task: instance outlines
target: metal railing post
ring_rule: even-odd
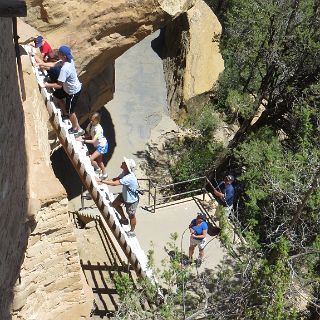
[[[205,200],[206,186],[206,177],[204,177],[204,181],[203,192],[203,202]]]
[[[150,207],[151,201],[151,186],[150,188],[151,184],[150,179],[148,179],[148,187],[149,191],[148,198],[148,204]]]
[[[84,195],[83,197],[84,188],[82,184],[81,189],[81,208],[84,209]]]
[[[153,211],[153,213],[155,213],[156,207],[156,202],[157,190],[157,186],[155,186],[154,202]]]

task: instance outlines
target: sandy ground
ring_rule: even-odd
[[[155,259],[156,267],[160,268],[164,259],[167,263],[169,259],[169,252],[168,242],[174,243],[171,239],[172,233],[177,233],[178,238],[175,243],[179,249],[188,257],[188,251],[190,239],[189,225],[191,220],[195,218],[198,212],[205,212],[205,208],[208,208],[209,199],[208,196],[203,204],[202,200],[202,196],[197,196],[190,198],[186,198],[185,200],[173,202],[167,205],[162,205],[157,208],[155,213],[148,212],[141,207],[138,212],[139,222],[137,225],[137,236],[141,246],[146,252],[151,249],[155,251]],[[224,251],[217,236],[217,223],[214,217],[214,210],[210,210],[208,220],[209,227],[204,259],[199,271],[203,271],[207,268],[214,269],[219,263],[224,255]],[[194,259],[198,258],[198,249],[195,249]]]

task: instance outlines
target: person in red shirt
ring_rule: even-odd
[[[34,39],[34,46],[37,48],[39,48],[41,54],[41,58],[37,56],[35,56],[35,59],[37,63],[46,62],[50,62],[53,57],[53,51],[50,45],[42,36],[39,36]]]

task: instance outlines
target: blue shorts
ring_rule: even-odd
[[[101,154],[106,154],[108,151],[108,142],[106,145],[102,147],[100,146],[98,146],[96,150]]]

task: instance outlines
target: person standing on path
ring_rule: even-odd
[[[134,160],[124,157],[124,161],[122,163],[120,167],[123,171],[119,176],[110,180],[103,180],[99,179],[97,183],[103,183],[112,186],[117,186],[122,185],[122,193],[117,196],[112,205],[117,211],[121,216],[120,222],[125,225],[128,221],[124,214],[122,206],[123,204],[126,208],[126,211],[130,220],[130,224],[131,228],[127,233],[128,237],[134,237],[135,235],[134,231],[136,226],[136,212],[138,205],[139,201],[138,188],[138,182],[134,172],[136,165]]]
[[[218,203],[223,206],[227,209],[227,214],[228,216],[231,212],[233,208],[234,196],[235,193],[233,184],[234,180],[234,176],[230,175],[227,175],[222,182],[221,181],[215,190],[214,188],[214,194],[218,199]]]
[[[49,83],[45,82],[44,85],[45,88],[51,88],[55,89],[53,95],[56,99],[56,100],[64,115],[68,115],[72,124],[72,128],[68,129],[70,134],[75,134],[75,136],[79,136],[84,134],[84,130],[80,127],[75,111],[76,104],[81,92],[81,87],[82,85],[78,79],[73,58],[70,48],[66,46],[61,46],[58,51],[59,58],[62,62],[62,66],[56,83]]]
[[[191,263],[195,247],[198,246],[199,250],[199,257],[196,262],[198,267],[201,265],[204,255],[204,250],[206,243],[206,237],[208,229],[208,225],[205,220],[205,214],[201,213],[198,213],[196,219],[192,220],[189,226],[190,234],[189,258],[189,263]]]
[[[96,112],[91,115],[89,124],[86,129],[87,134],[85,137],[76,139],[88,144],[92,144],[96,149],[90,156],[91,162],[96,172],[100,167],[102,174],[100,175],[100,179],[103,180],[107,178],[107,174],[105,166],[103,162],[103,154],[106,154],[108,151],[108,142],[104,135],[103,129],[100,123],[101,116],[99,112]]]

